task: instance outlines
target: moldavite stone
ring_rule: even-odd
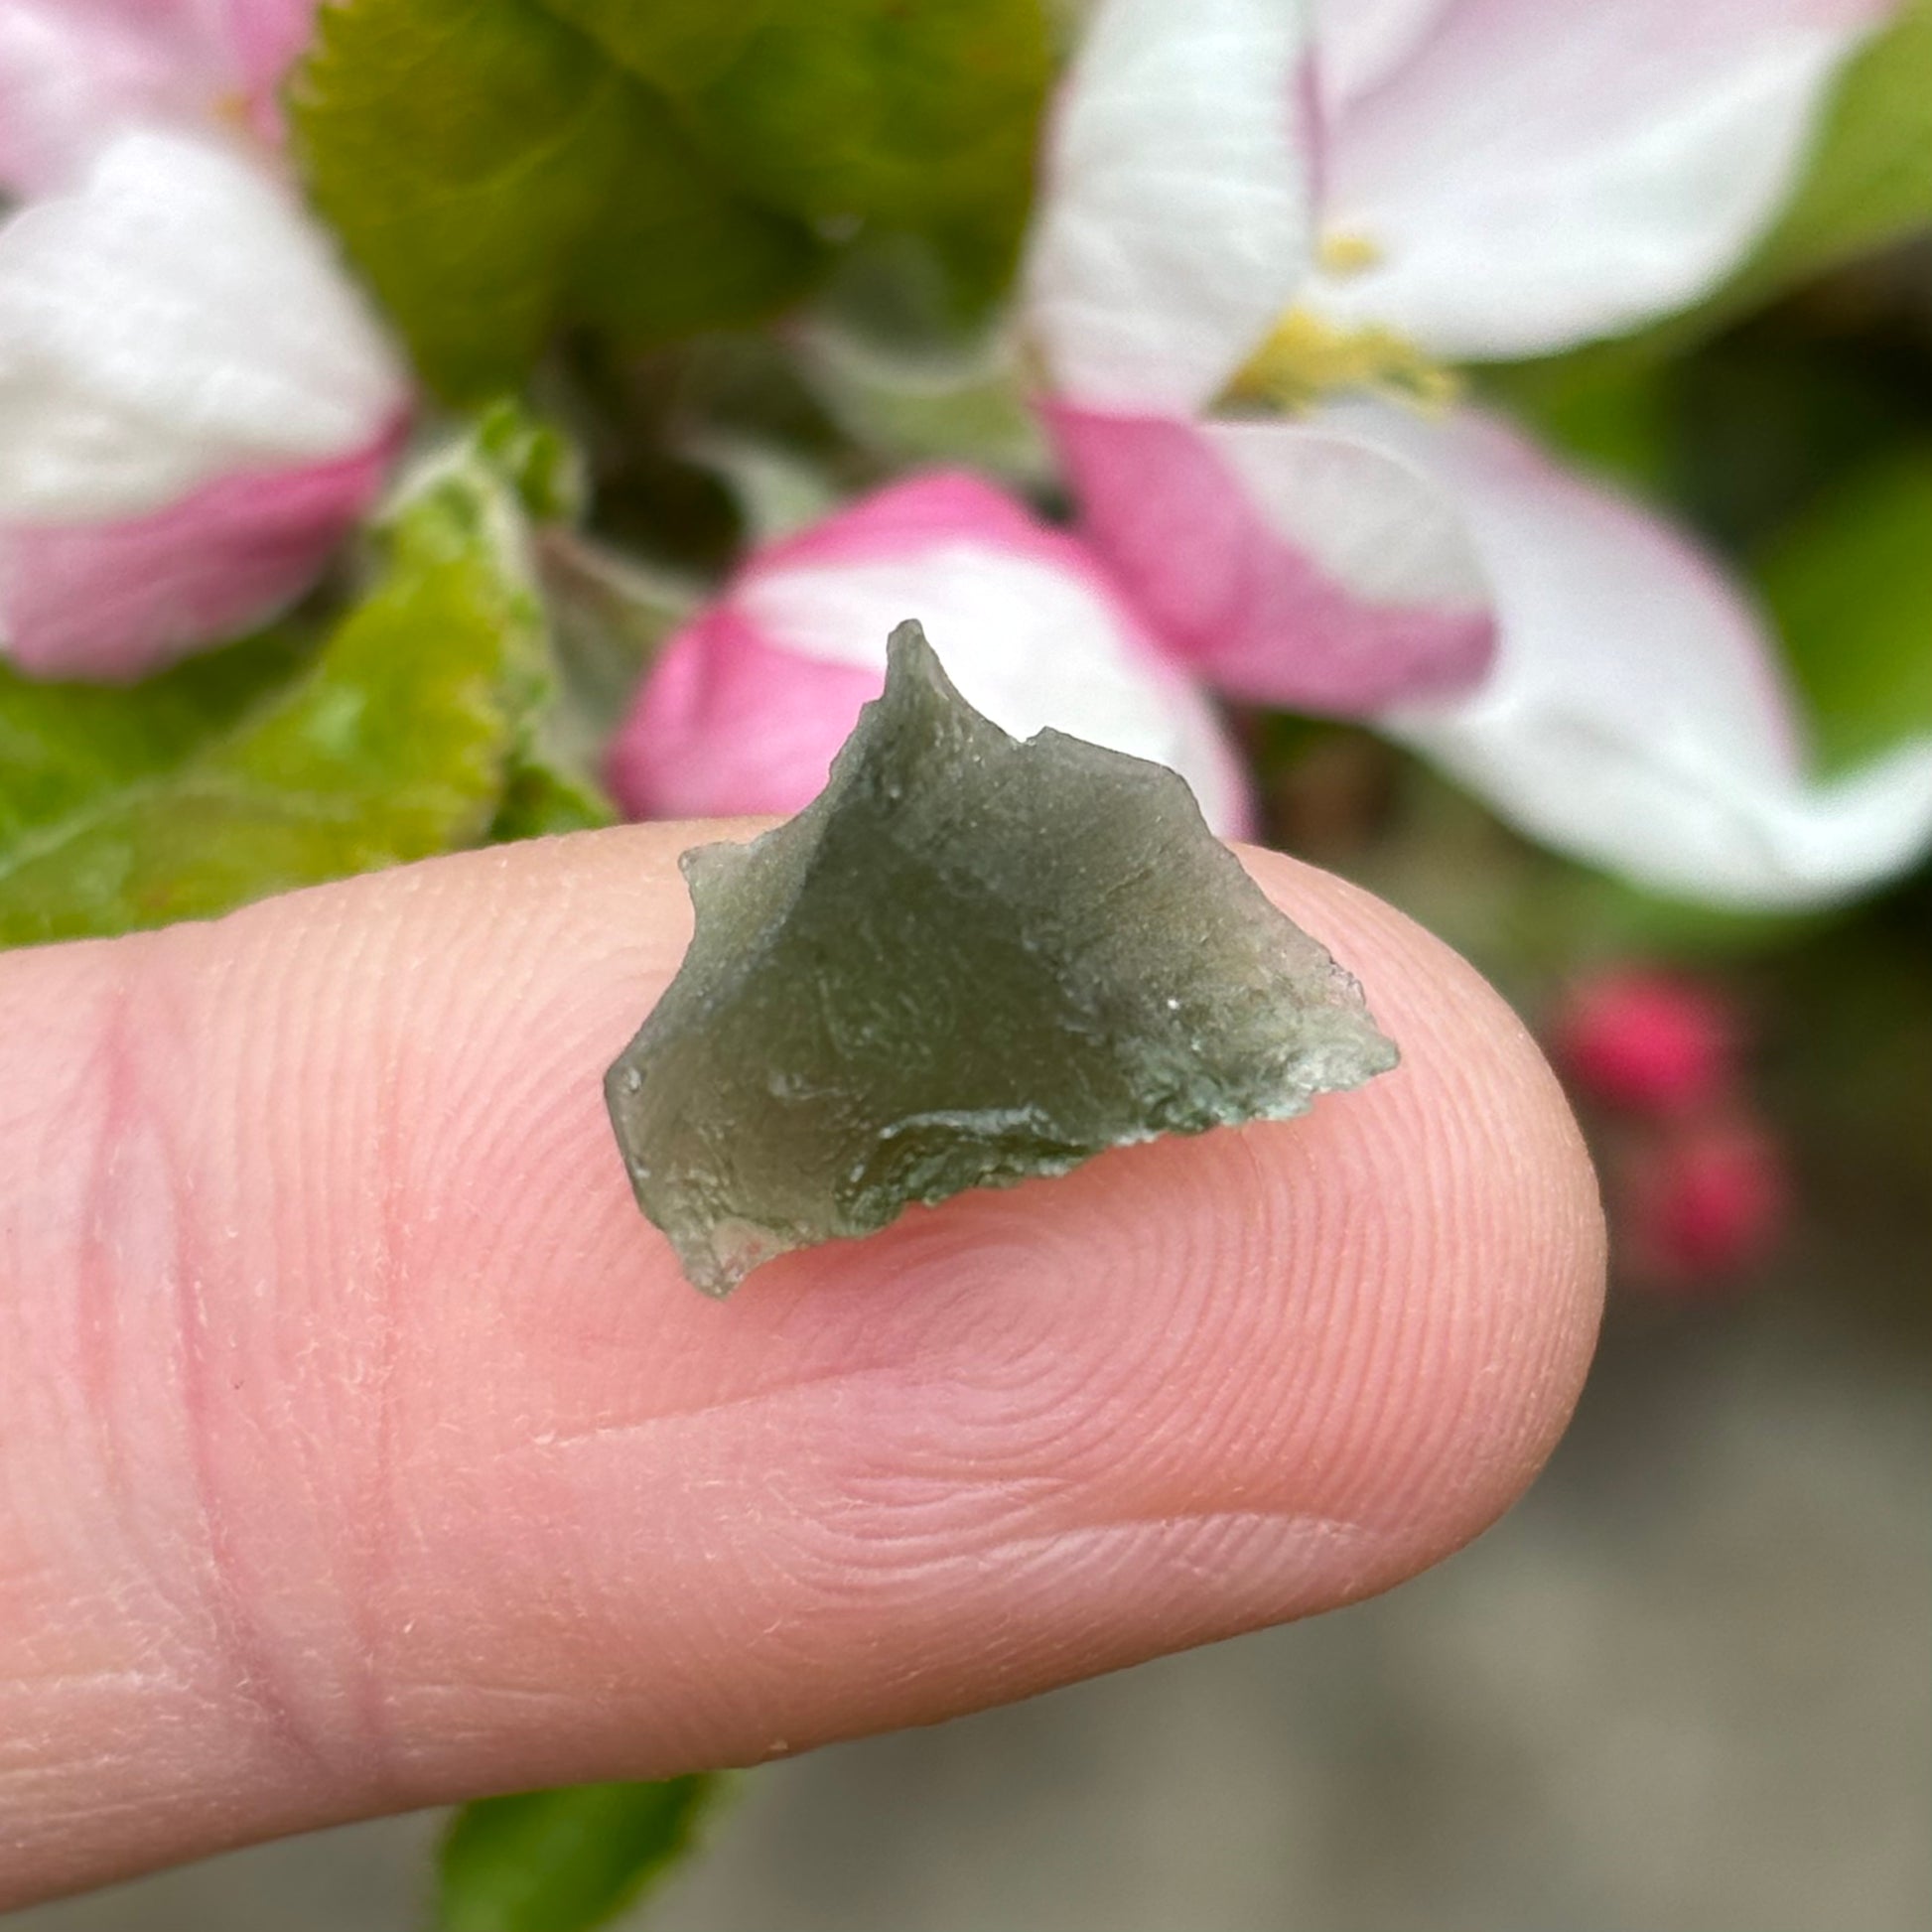
[[[1304,1112],[1317,1093],[1355,1086],[1396,1063],[1396,1049],[1374,1027],[1355,982],[1267,899],[1207,829],[1184,782],[1167,768],[1047,730],[1021,744],[968,706],[950,684],[915,622],[894,631],[885,694],[866,708],[819,797],[795,818],[747,845],[707,845],[683,856],[697,926],[680,971],[606,1079],[607,1100],[639,1205],[670,1239],[692,1283],[721,1297],[761,1261],[799,1246],[881,1230],[912,1203],[1066,1171],[1109,1147]]]

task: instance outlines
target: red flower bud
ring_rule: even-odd
[[[1575,985],[1559,1016],[1553,1044],[1557,1061],[1582,1096],[1607,1107],[1651,1115],[1680,1114],[1715,1102],[1729,1083],[1738,1030],[1731,1009],[1718,994],[1689,980],[1660,972],[1631,969],[1604,972]]]
[[[1683,1126],[1668,1126],[1629,1150],[1620,1170],[1612,1173],[1611,1215],[1622,1253],[1632,1272],[1658,1282],[1688,1285],[1729,1276],[1765,1258],[1777,1242],[1787,1220],[1790,1186],[1783,1147],[1765,1127],[1752,1120],[1729,1116]]]

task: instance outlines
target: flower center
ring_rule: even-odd
[[[255,130],[251,100],[246,91],[238,87],[221,91],[210,103],[213,118],[230,133],[253,137]]]
[[[1397,332],[1375,324],[1349,325],[1329,321],[1301,305],[1289,309],[1229,384],[1222,401],[1296,414],[1340,394],[1366,394],[1405,404],[1425,413],[1440,414],[1456,400],[1461,388],[1457,376]],[[1370,237],[1350,232],[1333,232],[1323,237],[1317,250],[1320,268],[1338,279],[1360,274],[1381,261],[1381,249]]]
[[[1359,274],[1378,265],[1384,257],[1381,247],[1372,237],[1355,231],[1331,230],[1322,236],[1317,246],[1317,259],[1320,267],[1332,275],[1343,278]]]
[[[1290,309],[1229,384],[1223,400],[1235,404],[1259,405],[1294,415],[1339,394],[1367,394],[1402,403],[1432,415],[1448,410],[1461,391],[1458,377],[1398,333],[1377,325],[1339,326],[1300,306]]]

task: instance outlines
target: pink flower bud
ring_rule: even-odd
[[[1763,1260],[1774,1248],[1788,1220],[1790,1181],[1784,1150],[1769,1130],[1751,1118],[1728,1116],[1666,1128],[1632,1148],[1611,1174],[1610,1202],[1613,1231],[1631,1273],[1660,1285],[1692,1286],[1717,1282]]]
[[[224,41],[253,100],[271,103],[280,85],[313,37],[320,0],[225,0]]]
[[[1172,766],[1189,782],[1211,827],[1238,836],[1252,821],[1239,761],[1207,702],[1181,671],[1169,663],[1086,547],[972,476],[948,471],[915,478],[878,492],[809,530],[752,555],[713,604],[668,642],[610,755],[613,793],[633,817],[791,813],[815,796],[861,706],[883,688],[887,634],[899,621],[917,618],[964,698],[1019,738],[1049,727]]]
[[[400,443],[410,405],[406,374],[378,319],[341,271],[330,241],[276,175],[228,140],[142,128],[111,140],[71,192],[46,196],[0,223],[0,650],[31,672],[52,677],[133,678],[254,626],[305,591],[382,485]]]
[[[280,85],[313,35],[318,0],[0,0],[0,184],[14,194],[40,195],[72,186],[113,138],[137,125],[213,126],[241,119],[270,147],[280,146],[284,132],[279,100]]]
[[[116,682],[137,678],[272,619],[310,587],[332,553],[374,502],[384,485],[401,434],[390,429],[364,450],[336,461],[225,477],[146,516],[35,528],[0,525],[0,646],[21,669],[39,676]]]
[[[1677,1114],[1713,1103],[1731,1080],[1738,1028],[1728,1005],[1713,991],[1679,975],[1623,968],[1596,975],[1575,984],[1558,1018],[1554,1043],[1557,1062],[1583,1096],[1603,1106],[1644,1114]]]

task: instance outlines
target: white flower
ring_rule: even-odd
[[[1052,125],[1026,284],[1028,318],[1054,391],[1045,412],[1093,539],[1174,651],[1220,688],[1263,701],[1371,717],[1456,773],[1528,833],[1653,887],[1733,905],[1801,905],[1853,895],[1910,863],[1932,836],[1932,743],[1913,744],[1837,784],[1812,783],[1777,657],[1739,595],[1670,527],[1623,498],[1557,470],[1501,425],[1456,404],[1451,359],[1551,352],[1691,301],[1723,280],[1786,197],[1825,88],[1850,50],[1890,8],[1874,0],[1328,0],[1310,18],[1291,0],[1112,0],[1098,9]]]

